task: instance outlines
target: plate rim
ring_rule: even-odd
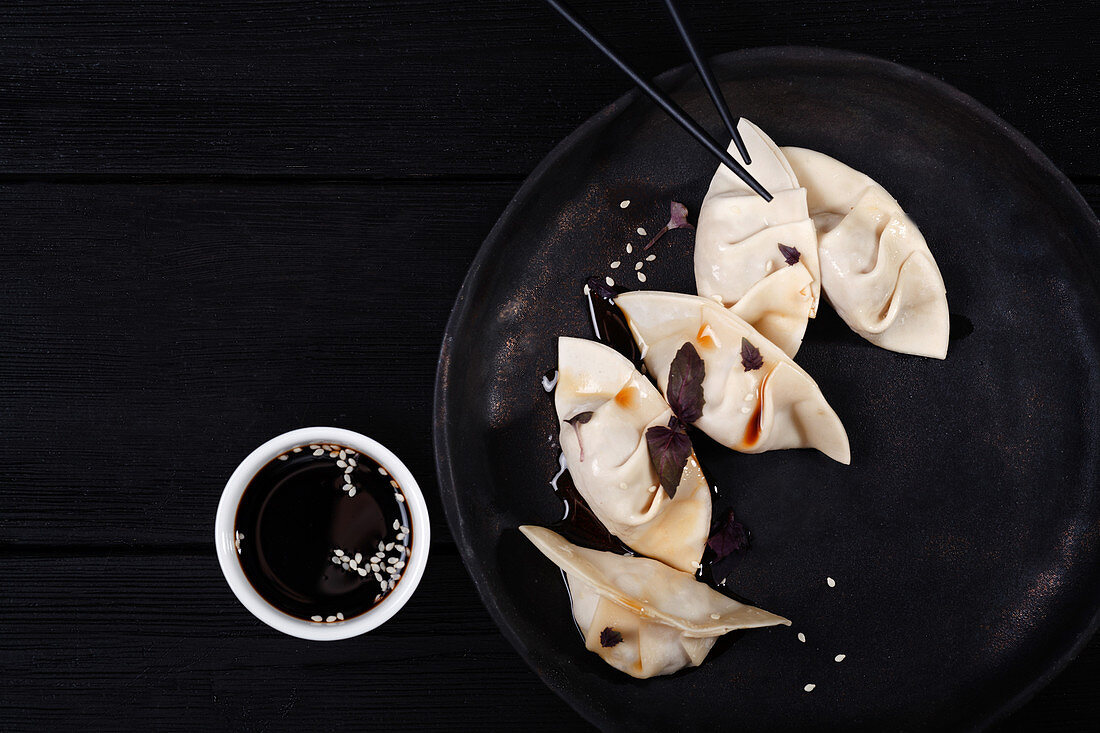
[[[634,87],[585,120],[556,145],[542,159],[521,184],[478,249],[460,287],[446,325],[440,350],[433,393],[433,442],[437,477],[445,517],[465,567],[494,623],[530,669],[536,673],[541,681],[584,719],[599,728],[604,722],[570,680],[551,679],[532,659],[533,652],[507,622],[497,598],[487,590],[488,580],[484,571],[466,558],[474,555],[458,506],[456,478],[452,470],[451,437],[446,408],[452,343],[470,308],[469,294],[478,287],[490,261],[490,253],[508,221],[531,198],[545,174],[592,131],[614,119],[618,113],[641,98],[641,93]],[[712,62],[724,63],[735,59],[858,64],[865,64],[881,74],[921,85],[945,96],[1004,135],[1057,185],[1069,205],[1090,213],[1094,239],[1100,242],[1100,221],[1078,189],[1041,149],[1008,122],[971,96],[933,75],[877,56],[833,48],[809,46],[764,46],[727,52],[713,56]],[[1100,629],[1100,594],[1098,590],[1090,620],[1078,632],[1076,637],[1045,670],[975,724],[977,730],[991,727],[1022,707],[1069,665]],[[691,72],[687,63],[663,72],[653,80],[661,88]],[[1088,251],[1083,241],[1074,241],[1074,246],[1085,261],[1095,261],[1097,253]],[[1100,292],[1095,268],[1091,280]]]

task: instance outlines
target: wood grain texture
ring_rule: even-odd
[[[0,435],[5,454],[0,466],[0,728],[8,730],[333,730],[400,722],[410,730],[585,729],[585,725],[530,672],[492,624],[457,557],[438,500],[431,443],[431,389],[442,330],[467,265],[521,180],[562,136],[629,88],[625,80],[536,0],[455,3],[438,0],[225,0],[64,2],[28,0],[0,5]],[[302,643],[265,628],[234,601],[218,571],[210,540],[216,499],[229,472],[251,447],[288,428],[330,422],[378,436],[406,460],[428,495],[436,536],[425,582],[408,608],[375,634],[339,644]],[[969,92],[1023,131],[1075,179],[1094,208],[1100,208],[1100,150],[1094,89],[1099,63],[1089,44],[1098,13],[1094,1],[780,0],[768,3],[683,3],[709,53],[761,45],[823,45],[874,54],[920,68]],[[658,3],[578,0],[576,7],[649,74],[686,61]],[[1001,728],[1013,731],[1087,729],[1100,717],[1092,688],[1100,666],[1100,640],[1095,640],[1062,676]]]
[[[430,415],[435,368],[442,331],[468,263],[515,187],[511,184],[390,184],[383,185],[121,186],[30,185],[0,187],[0,211],[17,212],[0,231],[0,424],[8,459],[0,463],[4,507],[0,515],[0,543],[111,545],[210,542],[215,505],[228,475],[245,454],[271,436],[299,426],[331,424],[364,432],[383,441],[410,465],[428,496],[439,542],[450,541],[436,489]]]
[[[503,0],[457,3],[446,0],[329,1],[257,0],[159,2],[115,0],[77,6],[34,0],[0,8],[0,171],[9,175],[163,173],[500,176],[522,176],[576,125],[630,87],[625,79],[538,1]],[[755,46],[816,45],[866,52],[917,67],[970,92],[1027,134],[1071,175],[1094,174],[1100,167],[1094,87],[1100,63],[1089,47],[1098,16],[1094,0],[961,0],[957,2],[777,0],[728,6],[704,2],[684,4],[702,43],[711,54]],[[608,40],[650,75],[686,62],[686,56],[659,3],[624,0],[576,3]]]
[[[236,602],[221,576],[213,551],[156,557],[113,556],[0,557],[0,575],[8,586],[35,587],[34,604],[8,591],[0,600],[4,636],[0,657],[5,673],[0,684],[0,716],[5,730],[127,730],[194,731],[199,720],[217,730],[332,730],[394,728],[452,730],[519,728],[537,730],[584,727],[583,721],[543,686],[501,636],[476,598],[457,554],[432,556],[420,590],[406,608],[389,623],[368,635],[340,643],[309,642],[290,638],[263,626]]]

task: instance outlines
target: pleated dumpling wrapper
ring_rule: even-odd
[[[819,152],[793,147],[783,149],[800,182],[807,188],[809,209],[817,230],[822,286],[826,297],[851,329],[875,345],[893,351],[943,359],[948,351],[949,314],[943,277],[922,234],[893,197],[884,188],[869,177]]]
[[[709,487],[693,454],[686,463],[673,498],[662,486],[650,454],[645,432],[651,427],[668,425],[672,412],[659,390],[635,369],[634,365],[615,350],[600,343],[578,338],[560,337],[559,341],[558,380],[555,390],[555,405],[560,427],[560,444],[577,489],[604,526],[633,550],[687,572],[693,572],[700,561],[709,532],[712,508]]]
[[[707,298],[677,293],[650,291],[633,291],[616,296],[616,303],[626,317],[648,371],[656,380],[662,392],[667,394],[671,364],[678,350],[687,342],[693,345],[704,363],[702,415],[693,425],[720,443],[740,452],[757,453],[779,449],[813,447],[842,464],[850,464],[850,446],[844,427],[810,375],[739,316]]]
[[[807,205],[807,194],[778,146],[754,124],[742,118],[737,126],[753,162],[746,168],[775,198],[767,203],[724,166],[718,167],[700,209],[696,231],[694,257],[697,290],[700,296],[711,298],[730,308],[793,358],[798,351],[809,319],[815,316],[820,290],[817,239]],[[737,158],[733,144],[729,153]]]
[[[574,617],[584,636],[587,649],[596,653],[610,665],[636,678],[646,678],[673,673],[687,666],[699,666],[719,637],[732,630],[791,624],[788,620],[758,608],[734,601],[695,579],[692,575],[647,558],[626,556],[575,546],[551,530],[534,526],[521,526],[521,530],[540,551],[566,573]]]

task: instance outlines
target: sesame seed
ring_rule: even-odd
[[[353,458],[349,458],[347,462],[348,462],[349,465],[353,467],[357,466],[357,461]]]
[[[347,457],[347,452],[344,450],[340,450],[340,451],[339,455],[340,459],[346,459]]]
[[[367,569],[363,567],[358,567],[357,571],[359,575],[365,577],[367,574]]]
[[[348,474],[352,473],[354,471],[354,467],[349,465],[345,467],[345,473]]]
[[[278,460],[283,461],[284,461],[288,460],[288,456],[287,454],[283,454],[278,457]]]
[[[381,475],[388,475],[388,472],[383,467],[379,466],[378,471]]]
[[[605,277],[605,281],[608,286],[610,287],[614,287],[615,283],[613,279],[612,278],[608,276],[609,277]]]
[[[400,521],[395,519],[392,525],[392,526],[394,530],[398,530],[400,527]]]
[[[621,265],[621,261],[615,260],[617,261],[613,261],[610,265],[611,269],[616,269]]]
[[[807,692],[811,692],[815,689],[816,685],[811,683],[804,686],[804,691]]]
[[[843,661],[846,657],[846,655],[844,654],[838,654],[834,659],[835,662],[839,663]]]
[[[363,558],[362,554],[358,552],[354,554],[354,558],[357,563],[361,563]]]
[[[719,620],[721,618],[720,614],[715,613],[711,613],[713,614],[710,614],[711,619],[715,620]]]
[[[354,570],[358,568],[358,564],[356,560],[353,559],[348,562],[349,567]]]
[[[836,583],[834,579],[830,577],[827,577],[826,581],[829,587],[835,587]]]
[[[336,617],[340,620],[344,620],[345,618],[343,613],[342,612],[338,612],[336,615]]]
[[[400,488],[399,484],[394,480],[391,479],[390,483],[393,488],[398,489]]]
[[[335,615],[329,615],[325,620],[326,622],[331,623],[336,621],[337,619]]]
[[[651,262],[655,261],[657,256],[652,254],[646,257],[646,261]]]
[[[342,562],[341,565],[342,569],[346,570],[350,569],[350,567],[348,562]]]
[[[344,460],[338,460],[337,462],[337,466],[344,468],[348,465],[347,464]]]
[[[636,230],[638,234],[642,236],[646,236],[647,233],[645,229],[641,227],[640,227]]]
[[[320,622],[323,620],[321,616],[317,615],[313,615],[312,617],[311,615],[311,620],[315,622]]]
[[[397,557],[392,557],[387,560],[387,563],[392,565],[399,561]]]
[[[378,583],[383,583],[384,581],[383,577],[380,572],[376,572],[375,571],[374,576]]]
[[[385,543],[380,541],[378,544],[378,549],[380,552],[385,550]]]
[[[396,540],[400,541],[404,540],[407,536],[405,532],[399,532],[396,536]]]
[[[349,497],[353,497],[355,496],[357,492],[356,488],[353,487],[349,489],[348,494]]]
[[[319,444],[312,444],[308,447],[312,450],[315,450],[321,447]]]
[[[395,495],[395,499],[399,502],[404,503],[405,499],[402,494],[398,493],[396,494]]]
[[[627,243],[626,246],[626,253],[630,255],[633,251],[633,247],[631,243]]]
[[[631,204],[630,200],[624,200],[620,202],[620,207],[621,209],[625,209]]]
[[[394,564],[394,568],[398,569],[398,570],[404,567],[406,563],[403,561],[398,561],[398,562]]]
[[[385,544],[385,550],[388,551],[392,550],[395,545],[396,544],[392,542]]]
[[[300,447],[295,447],[291,452],[298,453],[302,452],[303,449]]]
[[[333,564],[335,564],[339,565],[342,561],[338,557],[334,556],[331,560]]]
[[[405,533],[408,533],[410,530],[408,526],[401,525],[400,530]]]
[[[797,637],[800,642],[804,643],[806,642],[806,638],[804,633],[800,632],[801,633],[798,633]]]
[[[338,456],[340,452],[333,450],[329,452],[329,456],[334,458]]]
[[[645,283],[647,278],[645,274],[641,272],[637,272],[637,277],[639,281]]]
[[[352,477],[348,474],[344,474],[343,478],[344,478],[345,483],[351,484],[352,482]]]
[[[640,261],[638,262],[637,262],[635,266],[635,270],[637,271],[642,269],[644,265],[644,262]]]
[[[370,566],[372,571],[376,572],[380,572],[381,567],[378,563],[372,562]]]
[[[342,549],[337,548],[334,552],[334,554],[338,556],[343,557],[345,553]]]
[[[320,449],[317,449],[313,451],[313,455],[315,456],[319,456],[323,455],[324,451]]]

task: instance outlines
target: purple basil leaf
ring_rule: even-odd
[[[600,634],[600,643],[602,647],[608,648],[616,646],[623,641],[623,637],[621,633],[611,627],[605,627]]]
[[[796,264],[800,261],[800,251],[796,248],[779,243],[778,246],[780,252],[789,266]]]
[[[613,301],[620,293],[606,284],[606,282],[603,277],[592,276],[587,279],[586,283],[590,291],[602,298],[609,301]]]
[[[763,364],[763,358],[759,350],[745,338],[743,336],[741,350],[741,358],[743,366],[746,371],[751,371],[762,368]]]
[[[675,414],[685,423],[693,423],[701,417],[704,400],[702,383],[705,375],[704,364],[696,349],[690,342],[685,342],[676,354],[670,366],[667,393],[668,400]]]
[[[591,410],[577,414],[564,421],[573,427],[578,440],[579,450],[579,461],[583,462],[584,456],[583,442],[581,438],[580,425],[585,424],[591,420],[594,414]]]
[[[652,463],[658,474],[662,486],[670,497],[674,497],[688,459],[692,451],[690,440],[682,428],[676,427],[652,426],[646,432],[646,439]]]
[[[695,228],[687,221],[687,215],[688,211],[685,205],[681,203],[673,201],[670,206],[670,221],[645,245],[644,250],[648,250],[655,244],[668,232],[674,229],[684,228],[691,229]]]
[[[687,228],[691,229],[694,228],[687,220],[688,209],[684,204],[673,201],[670,207],[670,220],[667,226],[668,229]]]
[[[712,533],[707,541],[707,545],[715,554],[715,562],[735,553],[746,549],[748,545],[748,535],[743,525],[736,521],[733,510],[728,510],[724,518],[718,521],[712,529]]]

